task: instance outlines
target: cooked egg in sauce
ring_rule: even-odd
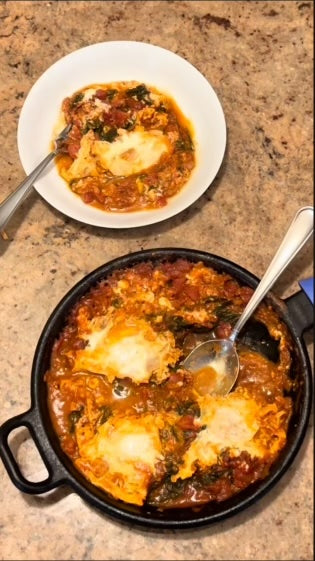
[[[161,443],[159,437],[159,425],[164,426],[154,415],[150,414],[139,417],[113,417],[100,426],[94,437],[81,445],[80,450],[80,457],[76,460],[75,464],[88,478],[91,482],[106,489],[119,499],[136,504],[142,504],[146,497],[148,485],[152,476],[155,474],[157,462],[163,458],[161,451]]]
[[[169,367],[175,365],[179,357],[179,352],[175,347],[175,340],[172,332],[158,333],[148,323],[140,319],[128,317],[120,313],[112,313],[83,324],[83,328],[79,332],[80,337],[87,342],[83,350],[78,350],[75,354],[74,371],[85,370],[105,375],[110,383],[117,378],[129,378],[136,383],[148,382],[152,377],[161,383],[169,374]]]

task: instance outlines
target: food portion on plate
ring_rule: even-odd
[[[84,203],[111,212],[129,212],[163,207],[187,182],[196,164],[195,150],[192,127],[180,110],[175,101],[170,97],[143,83],[127,81],[104,84],[93,84],[81,89],[63,100],[61,118],[62,124],[72,124],[71,132],[64,143],[62,152],[57,158],[58,171],[73,192],[80,196]]]
[[[265,478],[284,446],[293,406],[290,393],[295,383],[290,377],[292,340],[287,328],[272,307],[263,302],[255,311],[255,320],[263,324],[278,345],[278,357],[273,361],[239,341],[240,374],[233,391],[225,397],[210,395],[205,377],[193,375],[181,366],[182,361],[196,344],[202,332],[220,337],[228,334],[251,296],[253,289],[241,285],[227,273],[218,272],[202,262],[194,263],[182,258],[174,261],[146,262],[115,271],[82,297],[73,308],[60,335],[54,344],[49,371],[45,375],[50,416],[62,449],[88,481],[125,503],[154,506],[161,509],[193,507],[214,501],[224,501],[257,481]]]

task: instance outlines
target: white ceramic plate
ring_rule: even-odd
[[[50,165],[34,185],[39,194],[50,204],[61,212],[79,221],[96,226],[115,228],[128,228],[152,224],[174,216],[196,201],[210,185],[219,170],[224,154],[226,143],[226,126],[223,110],[216,94],[207,80],[197,69],[184,59],[174,53],[157,46],[140,42],[122,41],[113,41],[90,45],[73,52],[59,60],[43,73],[30,90],[21,111],[18,127],[18,147],[20,158],[26,174],[30,173],[49,151],[54,127],[58,121],[62,100],[81,88],[93,83],[104,83],[133,80],[146,83],[171,96],[192,124],[195,132],[196,157],[197,163],[189,180],[179,193],[169,200],[167,205],[159,209],[122,213],[106,212],[84,204],[80,198],[72,192],[58,173],[54,162]]]

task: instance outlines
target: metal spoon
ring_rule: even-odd
[[[184,368],[194,373],[196,377],[196,388],[203,394],[225,395],[234,387],[239,371],[239,359],[235,344],[235,340],[245,323],[280,275],[306,242],[313,232],[314,207],[303,207],[296,214],[281,244],[264,275],[234,327],[228,339],[215,339],[206,341],[195,347],[182,363]]]
[[[21,204],[32,187],[34,182],[43,171],[51,160],[57,155],[61,148],[62,142],[67,136],[72,126],[70,123],[61,132],[55,140],[55,150],[51,151],[12,193],[0,204],[0,232],[1,232],[19,206]]]

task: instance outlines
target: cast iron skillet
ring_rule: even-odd
[[[220,503],[210,503],[195,511],[190,508],[160,511],[152,507],[145,506],[141,507],[129,505],[117,500],[91,484],[74,468],[70,460],[62,451],[52,426],[47,407],[47,392],[43,377],[48,368],[53,343],[63,327],[70,311],[79,298],[97,283],[118,268],[129,267],[141,262],[150,260],[155,262],[185,258],[194,262],[201,261],[219,271],[227,272],[244,284],[254,287],[258,284],[258,279],[246,270],[230,261],[216,255],[189,249],[166,248],[149,250],[133,253],[116,259],[100,267],[78,282],[64,297],[50,316],[41,334],[34,356],[31,381],[31,406],[28,411],[6,421],[0,429],[0,456],[12,481],[22,492],[34,494],[43,493],[63,484],[68,485],[86,501],[106,514],[122,521],[151,528],[168,529],[184,529],[205,525],[222,520],[241,511],[253,503],[273,487],[290,466],[302,443],[306,430],[310,411],[312,391],[311,380],[311,370],[307,350],[301,337],[304,330],[310,327],[313,321],[312,305],[302,291],[298,292],[285,301],[280,300],[271,295],[267,297],[288,326],[295,344],[291,376],[298,380],[298,388],[294,395],[294,410],[289,429],[287,443],[267,478],[254,484],[237,495]],[[22,426],[28,427],[50,475],[42,482],[30,482],[24,478],[8,444],[8,438],[11,431]],[[264,345],[272,351],[274,341],[261,340],[266,336],[254,328],[245,334],[250,344]]]

